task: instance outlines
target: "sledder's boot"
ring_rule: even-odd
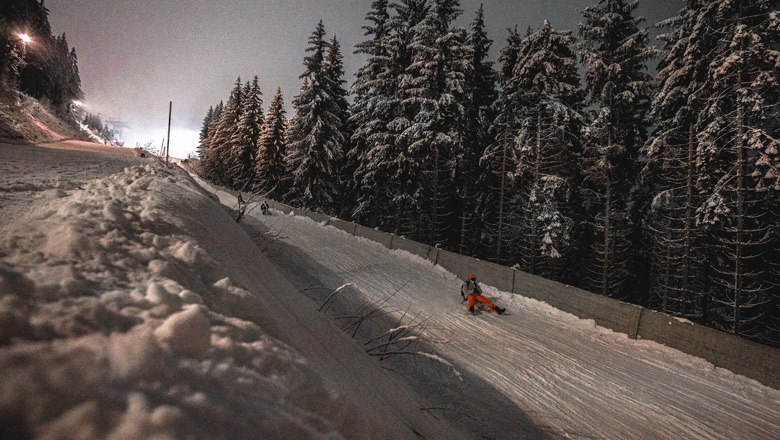
[[[498,315],[502,315],[505,311],[507,309],[496,306],[495,311]]]
[[[468,310],[469,313],[473,315],[475,315],[475,309],[474,307],[470,307]]]

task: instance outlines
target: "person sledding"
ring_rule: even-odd
[[[484,296],[481,288],[477,283],[475,274],[470,274],[467,280],[465,280],[461,290],[463,301],[468,301],[468,312],[475,315],[475,307],[477,302],[485,304],[494,312],[500,315],[504,313],[506,309],[496,306],[491,300]]]

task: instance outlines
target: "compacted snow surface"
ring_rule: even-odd
[[[337,438],[632,438],[773,439],[780,433],[780,392],[653,342],[632,340],[533,300],[484,287],[487,294],[508,310],[506,315],[467,316],[460,301],[458,277],[416,256],[384,247],[299,216],[253,212],[242,230],[215,201],[182,170],[151,159],[144,160],[121,154],[0,144],[0,439]],[[380,304],[388,326],[424,322],[426,327],[411,349],[424,355],[386,359],[372,358],[337,326],[339,315],[366,304]],[[334,290],[347,285],[330,299],[324,314],[316,310]],[[216,193],[226,206],[234,205],[230,195]]]
[[[465,392],[462,404],[449,404],[486,423],[480,428],[492,438],[520,438],[519,431],[531,437],[622,439],[780,439],[780,392],[752,380],[717,367],[706,361],[650,341],[633,340],[535,300],[483,286],[487,296],[508,310],[504,317],[486,313],[469,317],[459,295],[461,279],[440,267],[407,252],[387,248],[301,216],[286,215],[276,211],[266,216],[254,211],[252,215],[268,229],[267,236],[280,244],[266,244],[270,255],[287,277],[302,287],[317,282],[329,292],[346,283],[354,283],[352,294],[393,307],[399,315],[425,316],[427,327],[447,336],[445,343],[435,344],[436,353],[451,362],[459,370],[481,379],[485,386]],[[235,204],[230,195],[216,192],[226,205]],[[491,406],[491,393],[505,396],[505,400]],[[541,428],[541,432],[527,429],[529,424]],[[419,368],[431,368],[420,362]],[[454,418],[467,419],[459,413]]]

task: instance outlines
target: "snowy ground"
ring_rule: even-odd
[[[397,322],[414,316],[425,321],[430,350],[449,360],[464,377],[465,384],[457,385],[458,379],[436,377],[441,367],[423,359],[397,369],[399,376],[404,377],[446,418],[488,438],[544,438],[655,439],[780,439],[780,392],[691,356],[650,341],[633,340],[534,300],[486,287],[486,292],[508,311],[504,317],[485,313],[475,317],[466,315],[459,296],[460,279],[432,263],[402,251],[393,250],[299,216],[276,213],[266,217],[255,211],[248,226],[270,258],[293,283],[321,302],[337,287],[350,282],[355,285],[329,301],[343,304],[333,317],[348,316],[350,307],[357,308],[381,302],[383,310],[394,313]],[[225,205],[235,204],[228,194],[216,192]],[[431,380],[439,382],[436,389],[430,389]]]
[[[509,309],[507,316],[467,316],[458,296],[458,277],[412,255],[392,250],[297,216],[253,216],[242,229],[181,170],[134,157],[131,152],[62,141],[44,148],[0,143],[0,438],[80,439],[257,438],[638,438],[773,439],[780,430],[780,392],[655,343],[631,340],[538,302],[487,288],[487,293]],[[371,357],[360,346],[371,335],[399,324],[422,324],[408,349],[430,355]],[[350,326],[371,308],[379,312],[355,332],[356,343],[336,326]],[[330,299],[326,315],[316,311],[335,288],[354,283]],[[220,194],[226,205],[233,205],[227,194]]]
[[[463,438],[462,434],[418,408],[413,391],[396,381],[281,276],[219,204],[214,201],[181,170],[152,159],[136,159],[129,150],[113,150],[72,142],[62,142],[43,147],[0,143],[0,409],[0,439],[69,439],[384,438]]]

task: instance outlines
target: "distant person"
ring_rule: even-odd
[[[477,302],[487,305],[491,310],[500,315],[504,313],[505,309],[497,306],[489,299],[484,296],[482,291],[476,280],[476,274],[470,274],[467,280],[465,280],[461,289],[461,293],[464,301],[468,301],[468,312],[475,315],[475,306]]]
[[[265,201],[263,201],[260,207],[261,211],[263,215],[268,215],[269,211],[269,206],[267,202]]]

